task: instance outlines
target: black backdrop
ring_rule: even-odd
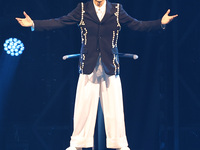
[[[199,92],[200,82],[200,46],[199,42],[200,38],[199,20],[200,20],[199,6],[200,2],[196,0],[187,1],[185,0],[145,0],[135,1],[127,0],[119,1],[113,1],[122,3],[125,10],[132,16],[140,20],[151,20],[161,18],[168,8],[171,8],[171,14],[179,13],[179,17],[169,24],[164,32],[142,33],[131,31],[123,27],[120,35],[118,45],[120,52],[124,52],[135,53],[139,55],[139,59],[135,61],[128,59],[121,58],[121,77],[123,89],[125,116],[128,140],[130,148],[134,150],[199,150],[200,146],[200,96]],[[62,56],[66,54],[78,53],[80,48],[80,34],[77,26],[71,26],[65,29],[46,32],[31,32],[29,28],[23,28],[15,21],[14,17],[23,17],[22,13],[24,10],[34,19],[45,19],[59,17],[68,13],[76,6],[79,0],[68,1],[66,0],[59,0],[55,1],[49,0],[1,0],[0,3],[0,150],[62,150],[69,146],[69,142],[73,126],[73,110],[76,86],[78,77],[78,59],[74,59],[63,61]],[[23,54],[19,57],[12,57],[6,54],[3,50],[3,44],[6,39],[11,37],[15,37],[20,39],[24,42],[25,50]],[[95,148],[102,150],[106,140],[99,140],[103,134],[98,129],[102,129],[102,124],[98,122],[95,137]],[[97,117],[101,120],[101,114]]]

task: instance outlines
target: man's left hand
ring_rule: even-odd
[[[164,25],[168,24],[169,23],[175,18],[179,15],[178,14],[171,16],[169,16],[170,10],[169,8],[163,17],[162,16],[161,24]]]

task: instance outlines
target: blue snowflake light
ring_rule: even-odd
[[[18,56],[23,53],[24,49],[25,49],[24,44],[21,42],[22,41],[16,38],[10,38],[6,40],[4,44],[4,49],[6,52],[8,54],[12,56]]]

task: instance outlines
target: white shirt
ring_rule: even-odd
[[[103,5],[100,7],[97,6],[93,3],[98,17],[100,21],[102,20],[105,14],[106,10],[106,0]]]

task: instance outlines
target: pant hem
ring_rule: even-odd
[[[125,137],[121,138],[113,139],[115,138],[111,139],[107,138],[106,142],[107,140],[107,148],[115,148],[115,149],[124,147],[128,147],[128,145],[127,138]]]
[[[93,147],[93,138],[89,138],[75,137],[71,137],[70,145],[71,147],[75,147],[86,148]]]

